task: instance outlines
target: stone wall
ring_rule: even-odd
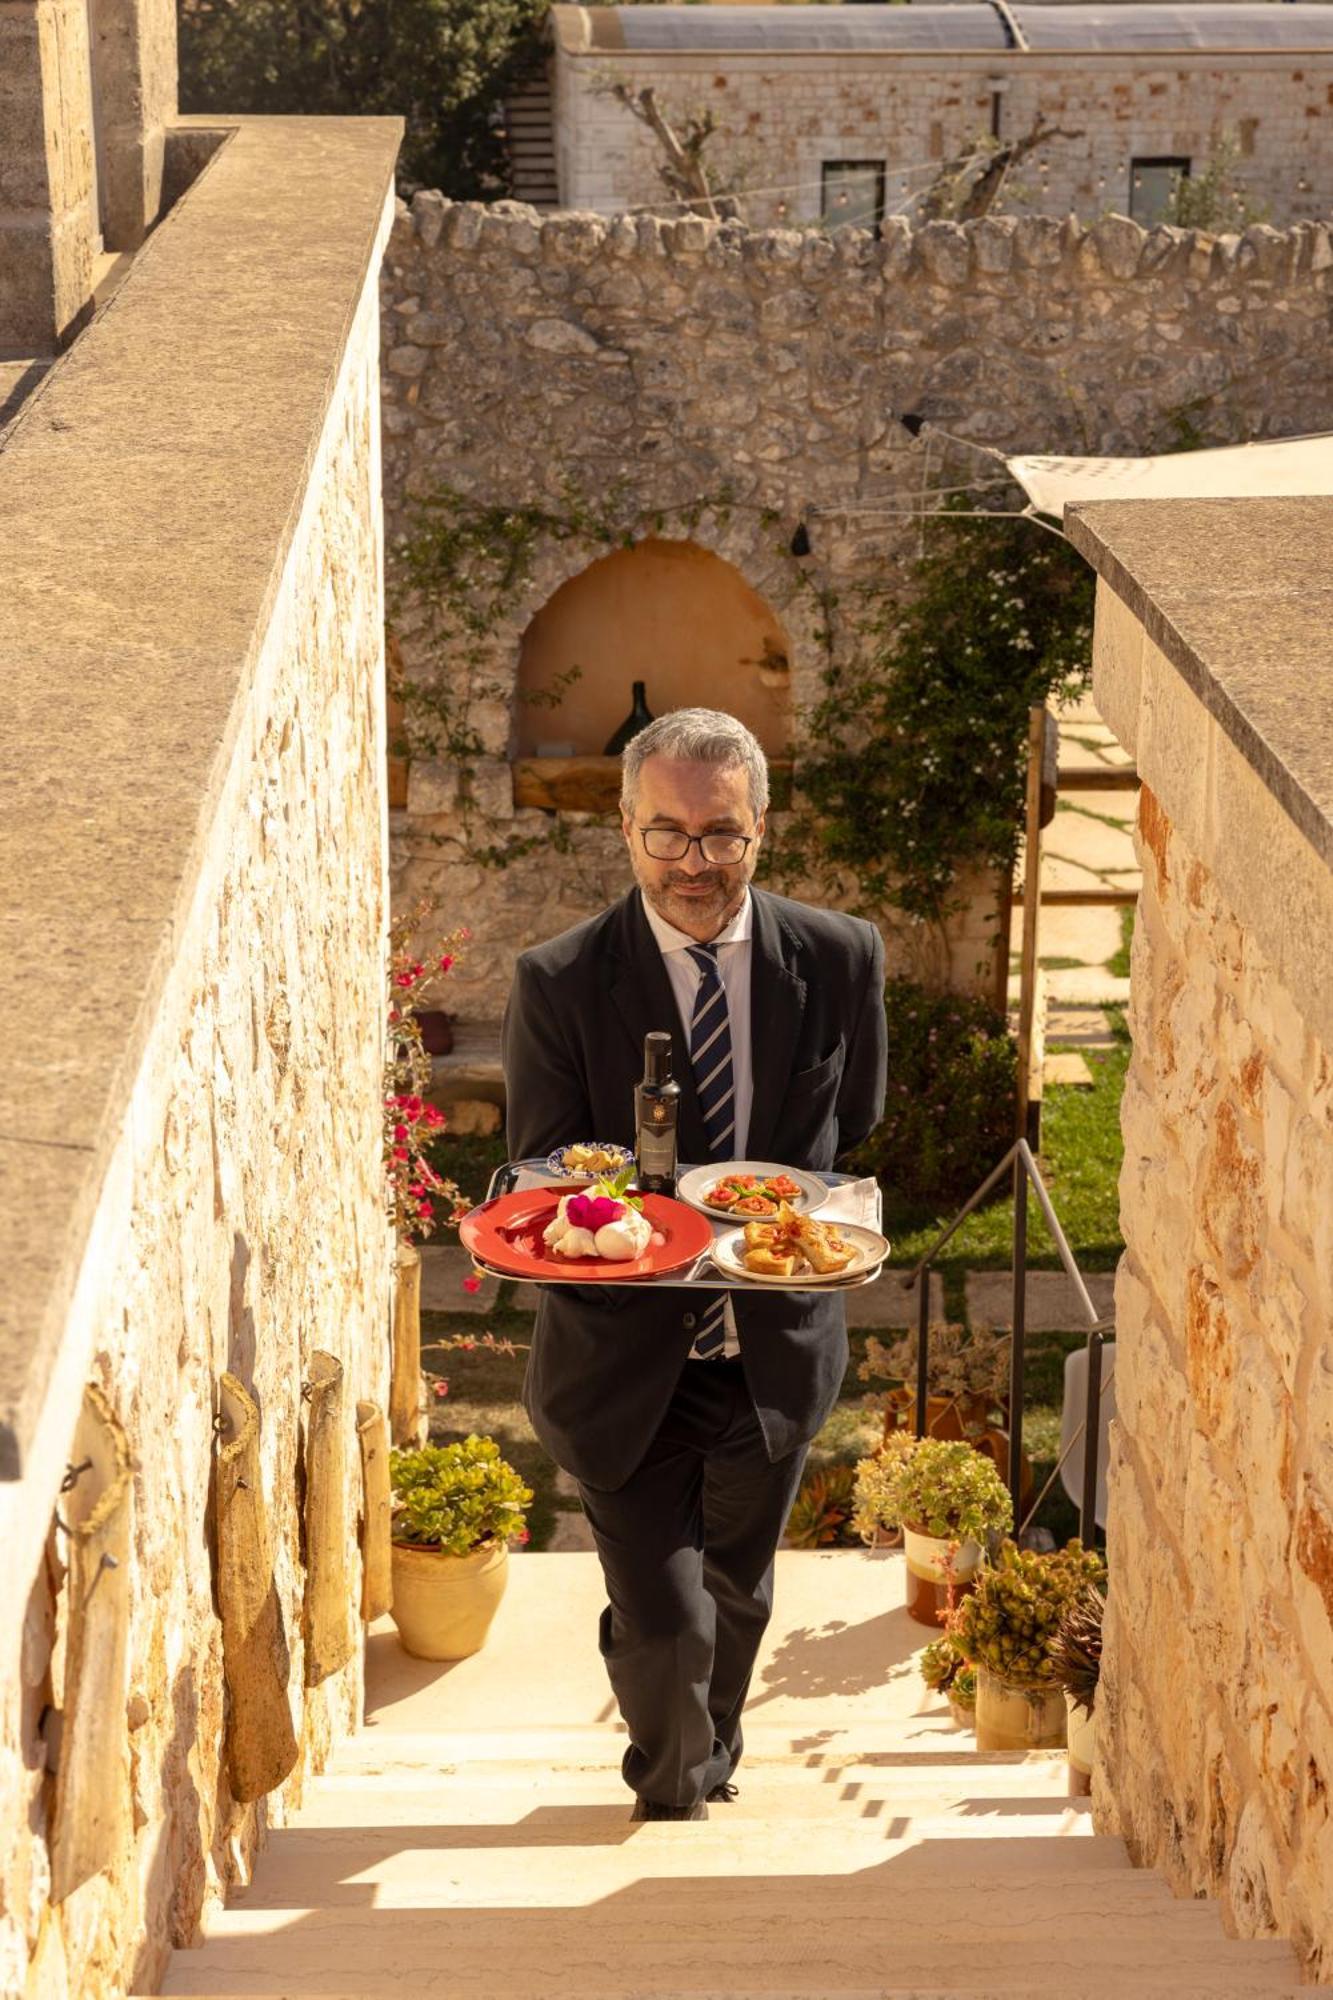
[[[1333,350],[1328,340],[1333,245],[1323,224],[1215,238],[1106,219],[1091,230],[1041,217],[813,235],[647,217],[539,216],[507,203],[488,209],[422,193],[398,213],[383,276],[386,530],[392,552],[437,486],[453,486],[481,502],[569,508],[568,488],[634,533],[686,536],[733,564],[787,633],[795,709],[817,696],[824,659],[813,585],[850,596],[859,580],[901,580],[917,546],[920,489],[996,474],[993,464],[916,443],[897,419],[909,411],[1001,450],[1139,452],[1178,444],[1184,420],[1217,439],[1299,432],[1333,422]],[[446,760],[417,759],[394,831],[395,895],[404,903],[427,891],[443,896],[442,923],[469,922],[475,941],[454,982],[460,1011],[476,1019],[500,1013],[516,950],[594,911],[627,880],[619,831],[570,814],[565,852],[540,847],[497,871],[456,847],[459,771]],[[545,839],[553,823],[542,811],[513,804],[514,685],[524,630],[558,588],[606,551],[577,538],[542,540],[499,620],[470,651],[437,657],[420,605],[408,602],[393,619],[409,674],[439,680],[464,707],[481,749],[469,767],[482,845]],[[987,959],[985,898],[967,935],[952,939],[947,970],[960,983],[975,982]],[[941,972],[934,941],[908,934],[892,941],[898,964]],[[682,527],[681,513],[727,489],[730,501]],[[804,520],[813,553],[794,562],[787,544]]]
[[[1125,1834],[1137,1862],[1162,1868],[1179,1895],[1215,1894],[1237,1934],[1290,1936],[1321,1979],[1333,1977],[1333,1361],[1333,1016],[1326,971],[1333,930],[1333,872],[1264,776],[1116,594],[1101,587],[1095,683],[1099,704],[1145,775],[1137,834],[1144,875],[1133,945],[1130,1017],[1134,1047],[1123,1106],[1122,1222],[1127,1248],[1117,1278],[1116,1400],[1110,1473],[1110,1595],[1099,1719],[1098,1817]],[[1247,685],[1270,718],[1301,679],[1299,665],[1263,639],[1262,563],[1253,552],[1232,616],[1247,624],[1252,650],[1231,687]],[[1179,550],[1170,553],[1175,604],[1194,613]],[[1310,754],[1326,756],[1327,720],[1311,710]]]
[[[94,990],[95,1021],[48,1010],[42,1047],[27,1026],[37,991],[20,952],[5,972],[6,1118],[20,1123],[0,1217],[22,1327],[0,1314],[0,1380],[8,1425],[14,1368],[50,1361],[40,1418],[19,1402],[23,1479],[0,1487],[0,1538],[11,1588],[0,1666],[0,1992],[33,2000],[90,2000],[154,1990],[172,1946],[189,1945],[205,1907],[236,1881],[361,1709],[356,1398],[386,1403],[390,1258],[380,1155],[387,872],[377,273],[399,129],[393,121],[328,121],[242,129],[182,202],[116,299],[117,341],[108,348],[100,320],[26,407],[0,464],[48,515],[92,490],[101,528],[95,596],[60,598],[67,680],[37,660],[44,709],[29,701],[23,652],[6,662],[28,746],[25,783],[46,787],[47,809],[4,820],[6,933],[26,940],[48,881],[77,913],[54,907],[34,946]],[[64,1537],[50,1526],[84,1380],[100,1385],[128,1436],[133,1465],[128,1676],[101,1721],[119,1744],[124,1836],[106,1868],[50,1903],[53,1794],[44,1711],[66,1704]],[[262,1412],[261,1462],[299,1760],[287,1784],[255,1804],[237,1804],[227,1784],[226,1741],[236,1721],[222,1678],[213,1487],[219,1376],[227,1369],[249,1386]],[[347,1664],[308,1688],[303,1634],[302,1389],[316,1349],[337,1355],[345,1369]],[[41,589],[42,533],[16,503],[8,575],[22,614],[55,601]],[[188,282],[242,216],[248,253],[227,287]],[[283,326],[271,329],[244,290],[270,298],[280,266],[306,273]],[[129,407],[138,435],[68,454],[66,436],[92,437],[97,394],[108,426]],[[182,401],[202,373],[216,383],[206,459]],[[78,1066],[109,1020],[125,1036],[86,1080]],[[117,549],[104,481],[114,478],[133,541]],[[103,628],[94,670],[77,629],[86,602]],[[158,425],[198,508],[152,454]],[[9,868],[26,832],[61,851]],[[84,758],[60,760],[52,738],[81,727]],[[153,357],[148,398],[115,376]],[[292,230],[291,201],[318,237],[318,257]],[[158,315],[178,329],[183,359],[174,367]],[[39,1349],[63,1300],[53,1355]]]
[[[599,48],[574,55],[558,37],[554,59],[558,182],[564,206],[610,213],[623,208],[667,206],[657,141],[606,90],[610,80],[655,88],[665,112],[680,125],[702,107],[717,121],[705,155],[721,188],[739,190],[743,214],[758,227],[820,218],[821,168],[826,161],[871,161],[884,166],[886,212],[901,212],[929,185],[938,162],[965,152],[991,130],[997,83],[1001,136],[1022,136],[1041,119],[1082,136],[1046,145],[1016,169],[1003,205],[1012,212],[1095,219],[1109,209],[1130,212],[1134,158],[1184,157],[1201,173],[1216,133],[1233,134],[1240,152],[1234,175],[1256,211],[1278,226],[1333,213],[1333,52],[1318,50],[1297,56],[1228,51],[1049,55],[997,49],[981,55],[645,53]]]
[[[50,355],[78,328],[91,299],[93,256],[99,232],[95,198],[87,0],[20,0],[0,8],[0,358]]]

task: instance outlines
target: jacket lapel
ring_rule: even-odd
[[[643,912],[641,897],[637,887],[624,899],[619,958],[610,986],[611,998],[632,1041],[634,1052],[634,1083],[641,1077],[644,1038],[649,1031],[669,1031],[673,1038],[672,1074],[682,1087],[677,1147],[681,1161],[691,1163],[706,1161],[708,1152],[689,1056],[688,1032],[680,1017],[660,949]]]
[[[753,1096],[746,1152],[753,1159],[770,1158],[798,1038],[806,999],[806,984],[792,968],[797,942],[781,923],[770,896],[751,887],[754,914],[751,973],[751,1049]]]

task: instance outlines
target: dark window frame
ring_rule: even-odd
[[[1128,210],[1131,219],[1140,220],[1144,219],[1135,215],[1135,179],[1140,170],[1166,168],[1178,173],[1183,178],[1191,178],[1192,161],[1190,156],[1170,155],[1153,155],[1137,156],[1131,155],[1129,165]]]
[[[848,158],[821,160],[820,184],[821,188],[820,214],[822,222],[836,224],[838,218],[829,211],[830,171],[856,172],[862,174],[873,173],[875,188],[875,212],[873,226],[878,227],[885,215],[887,171],[887,163],[884,159]]]

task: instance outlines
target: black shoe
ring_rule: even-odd
[[[738,1795],[738,1786],[729,1780],[721,1782],[712,1788],[706,1795],[707,1802],[724,1802],[729,1803],[735,1800]]]
[[[707,1806],[702,1800],[688,1806],[664,1804],[639,1797],[631,1813],[631,1821],[688,1821],[707,1820],[709,1816]]]

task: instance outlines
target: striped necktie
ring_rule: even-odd
[[[734,1073],[728,1004],[717,961],[717,945],[689,946],[689,954],[701,972],[690,1029],[690,1055],[698,1101],[710,1154],[715,1161],[733,1157],[735,1125]],[[716,1359],[722,1357],[725,1344],[725,1292],[701,1293],[697,1335],[690,1350],[690,1359]]]

